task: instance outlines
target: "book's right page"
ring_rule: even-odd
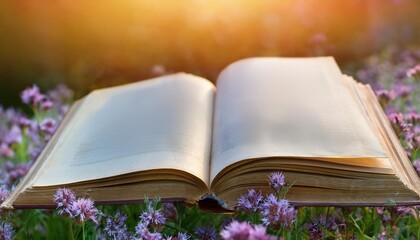
[[[333,58],[329,57],[319,58],[254,58],[242,60],[234,63],[227,67],[220,75],[217,82],[217,93],[215,107],[211,173],[211,181],[225,168],[239,161],[248,159],[274,157],[278,156],[283,157],[313,158],[338,161],[345,164],[384,169],[388,174],[392,169],[385,151],[376,134],[361,111],[344,81],[341,81],[342,75]]]

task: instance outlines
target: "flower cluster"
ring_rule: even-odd
[[[41,151],[56,129],[71,103],[73,92],[63,85],[59,85],[56,89],[52,90],[46,94],[43,94],[38,87],[35,85],[24,90],[21,94],[21,100],[30,106],[34,114],[34,118],[30,118],[23,113],[12,108],[3,108],[0,104],[0,159],[3,158],[9,160],[14,163],[24,163],[28,165],[27,168],[34,162]],[[10,178],[8,184],[14,184],[12,180],[16,180],[27,173],[22,171],[16,176],[9,177],[3,176],[5,179]],[[9,174],[12,174],[10,170],[11,166],[8,162]],[[20,168],[22,165],[17,165],[13,168]]]
[[[5,108],[0,105],[0,186],[0,200],[4,201],[9,194],[9,190],[14,188],[21,178],[25,176],[36,159],[51,137],[70,105],[73,97],[73,92],[63,84],[45,94],[41,92],[39,86],[33,85],[22,92],[20,96],[23,103],[28,105],[32,111],[33,116],[30,116],[21,111],[11,108]],[[10,239],[13,232],[10,224],[3,222],[0,227],[0,239]]]
[[[11,240],[13,236],[14,231],[12,225],[9,223],[5,222],[1,222],[0,225],[0,239],[9,240]]]
[[[296,210],[291,206],[290,206],[288,201],[284,199],[280,199],[273,194],[269,194],[266,199],[262,205],[262,209],[261,213],[263,218],[262,217],[262,222],[266,225],[272,226],[276,228],[283,227],[290,227],[292,223],[296,217]]]
[[[253,189],[249,189],[247,194],[245,194],[239,197],[237,207],[239,209],[246,212],[253,212],[255,213],[261,210],[264,197],[262,193]]]
[[[70,217],[76,219],[81,223],[90,220],[96,224],[98,224],[98,220],[97,217],[100,213],[98,209],[94,205],[94,201],[88,198],[80,198],[76,199],[76,197],[73,191],[69,189],[65,188],[58,188],[53,198],[53,199],[56,204],[58,209],[57,213],[61,215],[66,214]]]
[[[266,197],[260,192],[253,189],[249,189],[247,194],[245,194],[239,197],[237,207],[240,210],[247,212],[260,213],[262,218],[261,221],[266,226],[270,226],[277,229],[283,227],[291,227],[292,224],[296,217],[297,212],[293,207],[289,205],[289,202],[285,199],[280,198],[280,195],[282,195],[282,190],[285,185],[285,179],[283,174],[279,172],[275,172],[270,174],[269,175],[269,186],[274,190],[274,194],[270,194]]]
[[[128,217],[120,212],[116,212],[118,213],[113,217],[107,217],[106,220],[106,225],[104,229],[104,230],[108,236],[114,239],[118,239],[123,240],[128,239],[130,238],[130,234],[125,223]]]

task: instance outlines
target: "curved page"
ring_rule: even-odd
[[[234,63],[225,69],[218,78],[217,86],[218,90],[215,105],[215,111],[212,156],[211,181],[223,169],[232,164],[241,160],[254,158],[271,157],[340,158],[381,158],[386,166],[391,166],[387,162],[386,155],[376,135],[358,106],[342,78],[341,73],[333,58],[251,58]]]
[[[77,115],[61,135],[55,148],[48,157],[44,165],[34,181],[33,186],[42,186],[64,184],[98,179],[133,172],[155,169],[175,169],[187,172],[199,178],[207,184],[209,176],[208,171],[210,152],[214,86],[205,79],[186,74],[180,73],[159,78],[122,86],[95,91],[88,96]]]

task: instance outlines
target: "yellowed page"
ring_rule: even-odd
[[[203,180],[207,184],[209,177],[208,171],[210,152],[214,86],[207,80],[187,74],[180,73],[155,79],[92,92],[83,103],[78,114],[62,134],[55,148],[47,158],[43,171],[39,173],[34,181],[33,186],[41,186],[61,184],[90,180],[138,171],[154,169],[176,169],[190,173]]]
[[[220,74],[217,84],[218,90],[215,105],[212,157],[211,180],[224,168],[238,161],[246,159],[277,156],[283,156],[312,158],[380,158],[383,163],[388,166],[385,152],[366,118],[362,113],[342,77],[341,73],[333,58],[254,58],[242,60],[230,65]]]

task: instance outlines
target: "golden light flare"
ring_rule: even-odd
[[[176,1],[104,0],[83,1],[79,0],[43,1],[19,0],[21,1],[3,1],[0,10],[0,74],[9,78],[22,80],[22,87],[33,81],[56,82],[64,81],[76,88],[80,86],[83,90],[151,77],[151,69],[156,65],[161,65],[171,71],[184,71],[194,73],[214,80],[221,69],[231,62],[245,57],[266,55],[273,56],[304,56],[310,54],[332,54],[339,60],[364,54],[375,46],[378,40],[375,32],[383,19],[398,19],[402,15],[391,14],[398,10],[406,16],[416,16],[414,7],[408,4],[395,5],[392,1],[385,1],[287,0],[234,1],[210,0]]]

